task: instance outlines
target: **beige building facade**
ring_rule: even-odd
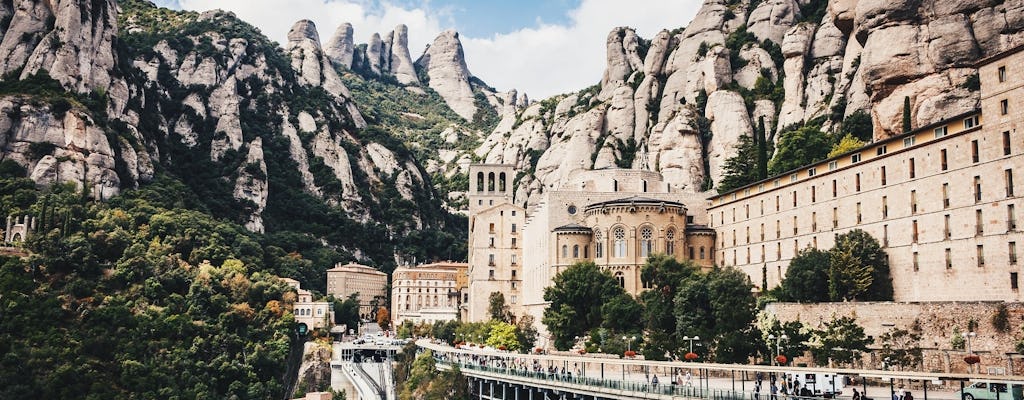
[[[472,164],[470,168],[468,260],[469,264],[467,274],[468,284],[462,303],[464,320],[476,322],[491,319],[488,311],[490,294],[496,292],[503,294],[514,318],[522,316],[522,231],[526,218],[525,209],[514,204],[512,198],[514,167],[506,165],[486,164]]]
[[[391,312],[394,324],[399,325],[408,320],[415,324],[424,323],[430,324],[440,321],[458,320],[462,293],[465,288],[465,280],[469,263],[440,262],[409,267],[399,267],[392,273],[392,302]]]
[[[1022,205],[1019,183],[1024,170],[1024,130],[1019,129],[1024,115],[1024,54],[1018,50],[979,63],[981,109],[955,116],[918,129],[907,134],[875,142],[860,149],[710,198],[709,215],[717,235],[720,263],[743,269],[757,285],[766,277],[769,288],[779,284],[792,257],[806,247],[832,248],[835,235],[861,228],[879,241],[889,256],[896,301],[943,301],[974,300],[1021,301],[1018,248],[1024,241],[1018,222]]]
[[[306,324],[308,329],[329,329],[333,327],[334,318],[334,314],[330,304],[325,301],[314,301],[311,292],[300,287],[300,283],[296,280],[288,278],[280,279],[296,290],[297,296],[296,300],[293,305],[293,313],[297,323]]]
[[[344,300],[353,294],[358,294],[358,299],[360,306],[360,314],[362,318],[376,318],[372,315],[373,309],[372,305],[375,300],[377,304],[383,305],[387,303],[387,293],[386,289],[388,281],[388,275],[369,266],[353,263],[343,265],[339,264],[332,268],[327,270],[327,293],[338,299]]]

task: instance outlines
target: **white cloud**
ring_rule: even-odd
[[[583,0],[579,6],[569,12],[569,23],[562,25],[544,24],[486,38],[461,36],[469,68],[475,75],[500,90],[516,89],[538,99],[561,93],[578,90],[599,82],[605,65],[605,40],[609,31],[618,26],[633,26],[641,37],[650,38],[662,29],[671,29],[686,25],[700,7],[702,0]],[[181,7],[193,10],[224,9],[257,26],[271,39],[283,42],[292,24],[301,19],[312,19],[317,25],[322,41],[326,43],[338,25],[349,21],[353,26],[357,43],[366,43],[374,32],[385,34],[401,23],[408,25],[411,56],[416,59],[439,32],[448,27],[457,25],[446,8],[432,9],[427,1],[418,7],[404,7],[389,3],[371,7],[359,0],[289,0],[285,6],[281,0],[180,0]]]

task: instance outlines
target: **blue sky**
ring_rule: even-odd
[[[474,75],[501,91],[515,89],[537,100],[557,94],[579,90],[600,81],[605,64],[605,43],[608,32],[618,26],[634,27],[641,37],[650,38],[663,29],[672,29],[687,25],[701,4],[701,0],[538,0],[497,1],[463,0],[154,0],[159,6],[200,11],[218,8],[230,11],[258,27],[273,40],[283,42],[292,24],[301,19],[311,19],[317,26],[322,42],[327,42],[337,26],[345,22],[353,24],[356,43],[365,43],[373,33],[386,34],[398,24],[406,24],[409,30],[409,47],[412,58],[417,59],[437,34],[446,29],[458,29],[464,47],[467,64]]]

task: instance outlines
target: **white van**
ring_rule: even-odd
[[[801,389],[805,388],[811,392],[814,396],[835,397],[841,395],[845,386],[846,379],[845,375],[825,373],[800,373],[795,375],[799,378]]]

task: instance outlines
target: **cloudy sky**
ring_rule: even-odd
[[[409,26],[410,53],[415,60],[440,31],[453,28],[460,32],[469,68],[472,73],[499,90],[517,89],[536,99],[584,88],[600,81],[605,59],[605,40],[609,31],[618,26],[634,27],[642,37],[650,38],[662,29],[672,29],[687,25],[700,6],[701,0],[400,0],[391,1],[371,0],[155,0],[159,6],[200,11],[218,8],[230,11],[261,29],[271,39],[283,43],[290,27],[296,20],[309,19],[316,23],[322,42],[326,43],[338,25],[349,21],[353,26],[357,43],[365,43],[374,32],[384,34],[400,23]]]

